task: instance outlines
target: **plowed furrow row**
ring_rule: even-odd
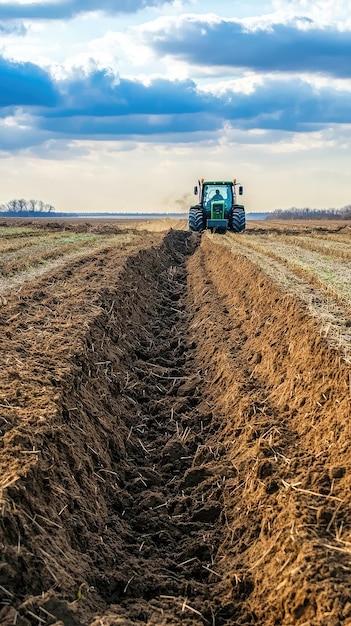
[[[31,293],[24,290],[19,303],[13,295],[0,319],[8,332],[1,362],[3,433],[1,518],[0,623],[26,626],[64,623],[69,626],[249,625],[334,625],[351,621],[349,590],[351,580],[350,371],[338,352],[327,344],[316,323],[294,295],[284,292],[246,257],[218,244],[218,238],[171,230],[165,237],[145,239],[143,248],[123,259],[120,251],[109,249],[60,272],[37,283]]]
[[[12,483],[7,486],[3,511],[3,534],[6,547],[5,565],[0,582],[11,606],[6,615],[33,625],[38,618],[51,623],[48,613],[67,624],[114,623],[119,619],[139,624],[181,623],[221,623],[221,602],[212,597],[210,578],[219,575],[211,569],[221,537],[222,519],[222,472],[217,466],[219,452],[216,446],[207,448],[206,440],[212,417],[207,404],[201,401],[201,381],[195,361],[196,344],[189,333],[189,313],[186,309],[186,258],[194,251],[195,239],[186,233],[171,233],[160,247],[152,248],[128,259],[115,287],[100,291],[100,312],[91,317],[83,348],[72,342],[71,370],[62,377],[56,415],[51,404],[50,420],[36,424],[27,399],[26,412],[7,434],[6,443],[13,464]],[[21,472],[23,451],[30,461]],[[73,321],[78,313],[76,306],[72,311]],[[12,404],[13,420],[18,412]]]

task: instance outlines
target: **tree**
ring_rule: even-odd
[[[321,209],[299,208],[293,207],[287,210],[277,209],[268,214],[267,219],[272,220],[280,219],[281,220],[317,220],[333,220],[342,219],[347,220],[351,219],[351,204],[345,207],[340,209],[331,208],[327,209]]]
[[[56,210],[51,204],[45,203],[41,200],[37,200],[33,199],[29,200],[21,199],[15,199],[10,201],[5,204],[0,205],[0,212],[5,213],[12,215],[21,216],[43,214],[52,213]]]

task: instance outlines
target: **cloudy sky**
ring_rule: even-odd
[[[351,5],[349,0],[215,0],[72,0],[0,1],[0,204],[15,198],[35,198],[54,205],[57,211],[184,211],[193,200],[192,189],[198,178],[236,178],[244,185],[246,210],[252,212],[292,207],[341,207],[351,203]]]

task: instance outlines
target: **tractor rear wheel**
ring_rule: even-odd
[[[245,230],[246,225],[246,221],[245,212],[243,209],[239,208],[234,208],[232,211],[232,229],[230,229],[234,232],[241,232]]]
[[[202,209],[200,208],[195,207],[191,207],[189,211],[189,229],[196,232],[203,232],[204,228],[204,223]]]

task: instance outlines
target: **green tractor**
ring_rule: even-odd
[[[206,229],[210,229],[212,232],[225,233],[228,229],[232,232],[241,232],[245,230],[246,225],[245,210],[243,205],[237,204],[236,195],[236,189],[237,185],[239,195],[243,195],[243,187],[237,183],[235,178],[233,181],[206,181],[203,179],[198,181],[198,186],[194,186],[194,194],[199,196],[199,203],[189,208],[189,228],[193,231],[202,232]]]

